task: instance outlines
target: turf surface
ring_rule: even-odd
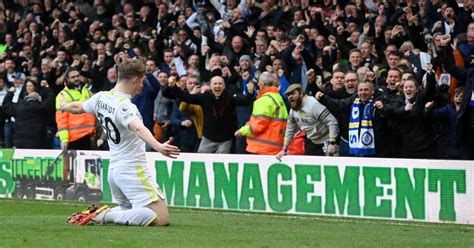
[[[389,222],[370,220],[307,217],[242,213],[171,208],[170,212],[172,225],[164,228],[142,227],[129,227],[113,225],[101,226],[78,226],[65,224],[65,219],[71,214],[86,208],[85,204],[66,203],[4,199],[0,199],[0,247],[153,247],[310,247],[474,247],[474,226],[443,224],[428,224],[409,222]]]

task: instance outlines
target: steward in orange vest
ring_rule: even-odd
[[[288,114],[286,107],[277,87],[279,85],[277,76],[275,74],[268,72],[263,72],[259,79],[259,84],[260,90],[256,101],[254,102],[252,114],[249,121],[245,125],[235,132],[235,136],[247,136],[247,146],[246,150],[251,153],[258,154],[274,155],[281,151],[283,146]]]
[[[95,131],[95,119],[94,115],[85,113],[81,114],[71,114],[59,111],[62,97],[66,98],[66,102],[81,101],[85,101],[91,97],[91,93],[87,87],[82,85],[80,78],[80,73],[77,69],[72,69],[67,72],[68,82],[65,87],[56,97],[56,120],[58,128],[58,134],[61,141],[61,147],[63,150],[68,149],[82,149],[87,150],[91,149],[91,142],[90,138]],[[76,142],[77,146],[73,143]]]

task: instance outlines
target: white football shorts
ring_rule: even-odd
[[[165,196],[157,184],[146,165],[139,165],[133,166],[127,165],[123,166],[119,165],[114,165],[114,167],[109,169],[108,179],[112,195],[115,200],[121,207],[130,208],[143,207],[155,201],[165,200]]]

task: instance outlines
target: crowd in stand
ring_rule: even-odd
[[[470,0],[312,0],[159,0],[151,1],[73,0],[53,1],[5,0],[0,5],[0,92],[1,116],[0,137],[3,147],[81,149],[107,149],[107,142],[119,142],[120,138],[113,120],[87,114],[73,115],[57,111],[60,101],[85,101],[97,92],[112,90],[117,80],[116,66],[125,58],[142,59],[146,65],[146,77],[142,92],[131,100],[139,109],[146,127],[150,129],[158,140],[165,141],[171,137],[182,152],[273,154],[279,159],[286,154],[412,158],[474,159],[474,2]]]

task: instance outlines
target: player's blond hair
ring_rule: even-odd
[[[146,69],[145,65],[143,61],[139,59],[133,59],[129,58],[122,61],[118,66],[118,71],[117,69],[118,77],[118,81],[132,79],[136,77],[141,77],[145,75]]]

